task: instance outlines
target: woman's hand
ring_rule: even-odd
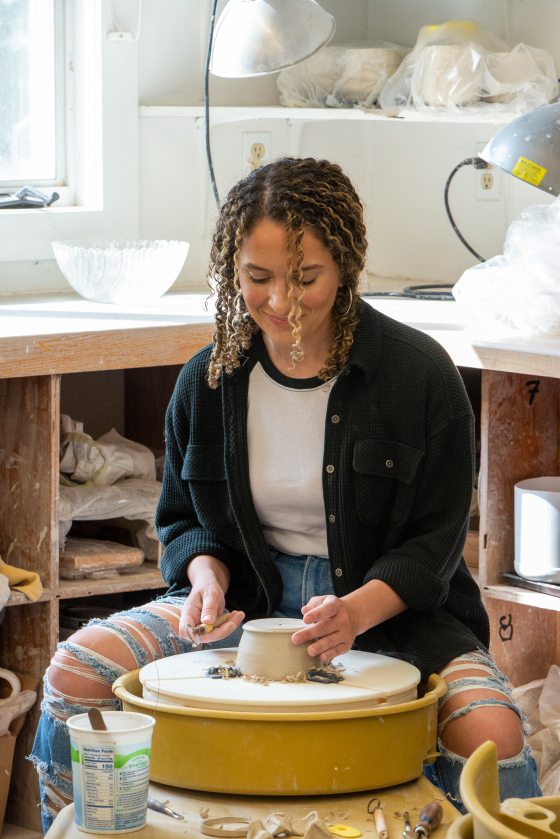
[[[215,623],[217,618],[225,613],[225,595],[229,582],[229,572],[226,566],[214,557],[201,555],[194,558],[189,565],[187,573],[192,587],[190,593],[183,604],[179,626],[179,636],[192,640],[192,635],[189,629],[201,623],[211,626]],[[240,626],[245,616],[240,610],[227,613],[227,620],[214,629],[197,636],[197,640],[201,643],[208,643],[226,638]]]
[[[333,595],[313,596],[302,609],[303,619],[308,626],[299,630],[292,636],[292,640],[295,645],[309,643],[308,652],[310,656],[320,656],[323,663],[329,663],[335,656],[342,655],[350,650],[359,631],[359,627],[356,616],[345,599]]]
[[[293,644],[309,643],[308,652],[311,657],[319,655],[323,663],[329,663],[334,657],[348,652],[352,647],[357,636],[372,627],[376,626],[406,610],[407,605],[394,590],[381,580],[372,580],[347,595],[340,598],[334,595],[313,596],[302,609],[304,623],[309,625],[295,633],[292,637]]]

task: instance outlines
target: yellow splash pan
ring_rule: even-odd
[[[138,669],[122,676],[114,682],[113,689],[126,711],[138,711],[152,715],[156,721],[152,744],[150,777],[152,781],[187,789],[224,793],[279,796],[339,794],[392,786],[414,780],[422,774],[424,765],[434,761],[436,753],[438,701],[448,690],[445,681],[437,675],[429,676],[427,692],[421,698],[395,705],[363,709],[293,713],[276,713],[217,710],[184,707],[143,699]]]

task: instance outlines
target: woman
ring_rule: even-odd
[[[477,588],[462,558],[473,480],[473,414],[460,377],[444,350],[427,336],[378,313],[358,298],[358,279],[364,267],[367,242],[361,203],[350,181],[336,164],[310,159],[282,159],[254,171],[232,188],[220,213],[211,251],[209,278],[216,295],[216,329],[213,344],[196,354],[181,371],[167,412],[165,473],[156,521],[164,552],[161,569],[170,591],[155,602],[88,625],[59,646],[45,678],[45,699],[33,754],[40,775],[45,827],[71,796],[71,775],[65,718],[93,706],[116,707],[110,686],[118,675],[160,657],[190,649],[189,628],[229,613],[226,621],[202,637],[206,643],[236,644],[243,619],[267,615],[303,616],[305,624],[292,638],[325,662],[353,648],[390,654],[417,664],[424,676],[440,672],[450,687],[440,707],[439,758],[427,773],[461,807],[457,780],[466,758],[486,738],[497,742],[502,796],[539,796],[535,765],[525,740],[524,725],[505,678],[488,655],[488,620]]]

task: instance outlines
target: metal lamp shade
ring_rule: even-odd
[[[512,174],[518,178],[548,193],[556,196],[560,195],[560,102],[543,106],[520,116],[504,127],[492,138],[480,155],[484,160]]]
[[[275,72],[298,63],[310,57],[330,40],[335,30],[335,20],[314,0],[230,0],[217,21],[213,42],[209,69],[214,75],[231,78],[258,76]]]

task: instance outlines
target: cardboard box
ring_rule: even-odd
[[[26,714],[23,715],[11,721],[9,735],[0,736],[0,836],[2,834],[5,812],[9,794],[12,765],[17,737],[25,722]],[[12,671],[17,675],[21,683],[22,690],[37,690],[38,680],[28,676]]]

